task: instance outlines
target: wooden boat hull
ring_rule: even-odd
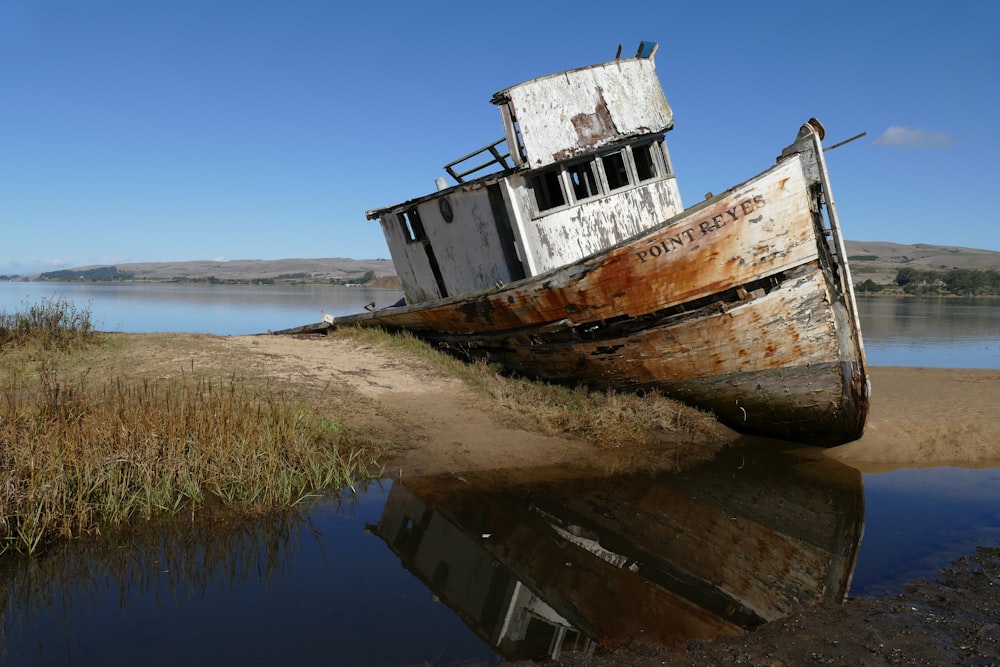
[[[869,387],[856,308],[838,225],[824,225],[823,208],[831,204],[828,184],[824,186],[822,152],[816,132],[806,124],[795,149],[766,172],[604,252],[541,275],[471,294],[333,319],[333,323],[400,329],[469,357],[483,357],[514,372],[552,382],[631,391],[654,391],[715,413],[722,422],[739,431],[819,445],[837,445],[861,437],[867,416]]]

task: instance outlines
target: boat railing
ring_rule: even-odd
[[[502,138],[474,152],[464,156],[444,166],[444,170],[458,183],[464,183],[467,176],[489,168],[495,165],[499,165],[502,171],[514,167],[509,150],[506,145],[506,138]],[[458,170],[461,164],[477,158],[483,158],[487,161],[469,168],[464,167]]]

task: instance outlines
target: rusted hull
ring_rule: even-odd
[[[835,445],[861,437],[868,412],[868,381],[859,326],[838,227],[826,228],[823,221],[823,197],[830,197],[814,176],[816,160],[795,153],[753,179],[607,251],[546,274],[474,294],[340,318],[334,322],[404,330],[468,356],[486,358],[516,372],[548,381],[636,391],[654,390],[715,413],[726,424],[742,432],[821,445]],[[817,138],[806,137],[816,152],[821,152]]]

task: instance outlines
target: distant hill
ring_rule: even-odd
[[[899,270],[906,267],[923,270],[973,269],[985,271],[991,269],[1000,271],[1000,252],[954,246],[944,246],[925,244],[906,245],[888,242],[845,241],[853,282],[858,283],[869,279],[879,284],[892,284]]]
[[[355,281],[371,272],[375,279],[370,284],[398,285],[392,261],[388,259],[321,258],[316,259],[249,260],[124,263],[111,266],[97,265],[79,267],[27,276],[28,280],[144,282],[212,281],[223,282],[294,282],[321,283]]]
[[[371,271],[376,279],[371,284],[378,286],[398,287],[395,270],[390,259],[323,258],[307,259],[157,262],[86,266],[17,278],[32,280],[87,280],[125,282],[218,281],[246,282],[250,281],[328,283],[356,280]],[[988,270],[1000,270],[1000,252],[987,250],[925,244],[907,245],[888,242],[845,241],[854,283],[870,279],[879,284],[892,284],[899,269],[907,267],[925,270],[945,270],[954,268]]]

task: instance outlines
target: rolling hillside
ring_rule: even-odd
[[[897,273],[900,269],[908,267],[923,270],[945,270],[954,268],[984,270],[1000,270],[1000,252],[980,249],[974,249],[955,246],[944,246],[924,244],[906,245],[887,242],[873,242],[845,241],[853,279],[855,283],[870,279],[879,284],[889,284],[894,282]]]
[[[125,263],[112,266],[97,265],[87,266],[30,276],[29,280],[102,280],[156,282],[189,281],[200,280],[239,281],[264,280],[278,282],[295,282],[324,283],[356,279],[371,271],[378,279],[391,278],[395,284],[395,271],[391,260],[385,259],[362,260],[345,258],[322,258],[315,259],[249,260]]]
[[[18,277],[18,279],[40,280],[97,279],[108,274],[114,280],[164,282],[194,280],[300,282],[321,283],[356,279],[371,270],[379,280],[377,285],[397,287],[393,263],[388,259],[323,258],[318,259],[248,260],[126,263],[113,266],[89,266],[45,274]],[[905,267],[939,270],[958,268],[985,270],[1000,270],[1000,252],[987,250],[925,244],[907,245],[888,242],[845,241],[855,284],[870,279],[879,284],[893,284],[898,270]]]

